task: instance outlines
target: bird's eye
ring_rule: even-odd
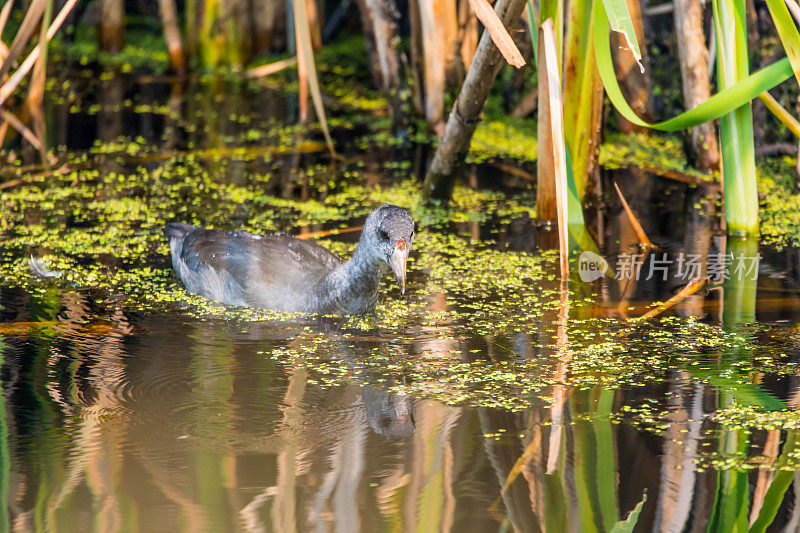
[[[389,239],[388,233],[384,230],[380,228],[378,233],[381,239],[386,240],[388,241]]]

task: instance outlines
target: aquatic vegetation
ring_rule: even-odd
[[[120,52],[112,53],[101,50],[98,42],[96,27],[92,25],[79,25],[74,33],[74,39],[54,39],[52,45],[52,52],[54,61],[84,66],[99,65],[105,69],[117,69],[124,73],[139,72],[148,72],[156,74],[162,74],[169,70],[169,59],[165,42],[159,32],[130,28],[126,33],[126,44]]]
[[[499,246],[490,239],[479,241],[452,230],[465,222],[499,228],[514,221],[534,219],[532,190],[496,191],[458,186],[449,208],[430,209],[420,204],[420,181],[407,177],[407,164],[388,165],[381,183],[366,186],[361,162],[346,163],[332,170],[323,163],[310,163],[285,173],[286,155],[249,149],[195,150],[162,157],[142,139],[121,139],[108,143],[96,143],[88,153],[70,155],[70,163],[81,168],[38,176],[1,192],[0,239],[4,240],[0,268],[5,287],[19,286],[32,295],[44,295],[55,288],[64,293],[88,294],[108,308],[136,314],[178,313],[194,321],[235,324],[241,331],[260,323],[300,323],[299,332],[288,342],[277,343],[261,356],[289,370],[303,367],[311,384],[324,388],[342,386],[368,376],[371,383],[395,394],[434,399],[445,404],[521,411],[534,401],[549,401],[556,384],[576,392],[633,390],[661,380],[677,367],[715,387],[748,389],[755,371],[781,376],[797,375],[797,365],[786,361],[781,351],[761,348],[758,358],[720,363],[717,355],[752,350],[754,333],[730,331],[692,319],[668,317],[646,325],[603,317],[585,318],[594,307],[590,299],[575,294],[569,299],[572,316],[565,331],[566,344],[559,344],[557,322],[559,303],[555,253],[522,254]],[[322,318],[219,306],[187,293],[172,273],[161,228],[168,221],[181,220],[219,228],[241,228],[254,232],[349,227],[380,203],[391,202],[410,210],[420,225],[409,265],[408,295],[401,299],[387,277],[386,295],[373,316]],[[664,405],[625,402],[603,418],[661,434],[665,429]],[[261,144],[302,137],[303,128],[258,124],[245,131],[242,141]],[[752,404],[738,419],[740,424],[758,425],[777,416]],[[31,275],[27,261],[31,254],[62,275],[44,280]],[[353,238],[321,240],[337,254],[352,253]],[[307,200],[285,193],[307,187]],[[557,370],[565,353],[570,355],[561,375]],[[770,185],[786,192],[782,181]],[[718,459],[703,455],[709,465]]]
[[[501,119],[482,121],[478,124],[470,145],[470,152],[466,161],[473,163],[479,163],[491,158],[504,158],[531,162],[537,159],[536,124],[523,119],[515,119],[507,117]]]
[[[630,166],[650,167],[658,169],[679,171],[695,176],[705,181],[718,181],[718,174],[708,175],[689,166],[684,153],[682,141],[675,136],[663,135],[647,135],[636,133],[627,135],[617,134],[610,134],[600,148],[599,162],[602,167],[609,169],[624,168]]]

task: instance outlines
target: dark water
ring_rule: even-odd
[[[442,336],[423,323],[356,333],[326,323],[251,321],[193,316],[174,304],[159,311],[133,311],[105,293],[56,283],[25,291],[12,282],[0,283],[2,357],[0,431],[0,529],[72,531],[385,531],[610,531],[643,500],[635,531],[797,531],[800,525],[800,477],[795,430],[790,426],[746,428],[720,424],[713,418],[717,410],[737,405],[769,411],[772,400],[787,413],[800,402],[797,374],[800,265],[796,249],[775,250],[750,243],[726,242],[707,192],[633,170],[603,174],[604,191],[616,180],[657,246],[625,282],[604,278],[580,286],[593,304],[572,310],[568,320],[639,317],[653,301],[669,299],[694,276],[677,258],[692,258],[704,276],[719,257],[755,262],[754,277],[693,294],[665,314],[695,318],[719,330],[745,328],[748,345],[733,361],[729,345],[703,351],[697,358],[718,363],[699,371],[691,365],[675,364],[631,383],[581,386],[562,378],[576,371],[568,358],[544,361],[562,337],[546,333],[559,319],[557,311],[545,316],[541,333],[462,334],[457,328]],[[99,140],[138,135],[166,150],[209,147],[241,129],[207,86],[198,88],[197,98],[164,84],[135,85],[115,79],[102,83],[99,113],[51,108],[53,142],[81,151]],[[392,356],[411,364],[426,357],[475,365],[527,362],[554,378],[513,410],[426,393],[426,382],[404,389],[412,377],[392,367]],[[446,229],[503,250],[537,253],[553,246],[556,236],[522,217],[506,222],[459,222]],[[639,250],[618,199],[608,192],[587,217],[613,271]],[[241,95],[225,97],[235,112],[291,121],[291,97],[241,89]],[[362,154],[366,161],[406,161],[410,169],[425,161],[426,148],[407,146],[402,150],[378,148]],[[319,370],[280,354],[309,347],[324,338],[328,356],[341,364]],[[425,271],[411,273],[409,290],[436,312],[458,300],[445,290],[423,294]],[[473,186],[495,186],[502,173],[488,165],[473,172]],[[173,116],[134,110],[127,97],[173,107]],[[768,372],[749,365],[757,358],[782,360],[789,370]],[[374,353],[389,354],[386,366],[364,370],[358,363]],[[643,342],[631,335],[620,340],[635,360]],[[550,262],[549,280],[531,281],[553,288],[554,265]],[[164,265],[165,257],[142,258]],[[473,392],[486,384],[468,383]],[[657,424],[644,420],[657,412]]]

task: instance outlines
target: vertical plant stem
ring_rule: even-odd
[[[720,118],[720,136],[722,148],[722,170],[727,230],[729,234],[748,235],[756,234],[758,230],[758,202],[754,155],[754,146],[751,104],[747,103]],[[720,89],[726,89],[749,74],[745,6],[744,0],[714,0],[713,4],[717,49],[717,76]]]
[[[543,21],[549,18],[553,19],[554,28],[556,36],[556,45],[559,61],[559,68],[560,70],[563,58],[564,13],[563,15],[563,7],[565,3],[559,0],[540,0],[539,7],[538,21]]]
[[[41,51],[32,76],[32,81],[27,100],[27,104],[31,115],[32,125],[36,136],[39,140],[39,151],[43,164],[47,165],[46,130],[46,124],[43,107],[44,94],[46,79],[47,49],[47,32],[52,14],[52,10],[53,0],[48,0],[46,8],[42,19],[39,40],[41,47]]]
[[[377,89],[383,87],[383,78],[377,53],[374,29],[374,23],[369,10],[366,4],[366,0],[354,0],[357,6],[364,35],[365,45],[373,86]],[[411,39],[413,43],[414,38],[413,34],[414,28],[413,16],[414,10],[414,6],[410,4],[408,9],[412,14],[412,35]],[[414,47],[412,43],[412,56]]]
[[[124,17],[125,13],[123,0],[98,0],[97,2],[99,9],[99,36],[100,46],[102,50],[110,52],[117,52],[121,51],[125,44],[125,36]]]
[[[175,0],[159,0],[159,7],[163,28],[171,65],[174,71],[178,73],[183,73],[186,69],[186,61],[183,44],[179,27],[177,11]]]
[[[198,2],[201,0],[186,0],[185,6],[186,26],[186,50],[189,57],[194,59],[198,54],[198,43],[199,41],[198,30],[200,26],[200,22],[198,19]]]
[[[546,93],[547,97],[546,105],[549,110],[549,128],[548,145],[540,145],[543,149],[539,156],[552,159],[552,166],[558,224],[559,242],[560,271],[562,280],[567,280],[569,273],[569,246],[568,223],[567,194],[567,160],[565,150],[563,117],[562,112],[561,84],[559,76],[558,59],[554,26],[552,19],[547,19],[541,25],[539,55],[541,62],[539,70],[547,80],[545,86],[540,88],[540,93]]]
[[[285,20],[283,13],[283,8],[284,4],[283,0],[252,0],[251,6],[253,29],[253,53],[260,54],[274,50],[277,32],[277,27],[280,21]]]
[[[419,117],[425,117],[426,100],[426,96],[424,88],[425,79],[424,66],[424,56],[422,38],[422,24],[419,5],[421,0],[409,0],[410,22],[410,52],[412,84],[412,96],[415,114]]]
[[[318,119],[320,123],[327,145],[332,156],[336,155],[329,131],[315,66],[311,40],[305,6],[305,0],[293,0],[293,8],[295,27],[297,38],[298,67],[304,62],[308,80],[308,86]]]
[[[322,48],[321,18],[318,5],[317,0],[306,0],[306,11],[308,15],[309,30],[313,48],[316,51]]]
[[[219,33],[219,37],[224,44],[224,62],[229,66],[241,66],[247,63],[249,59],[246,52],[244,27],[240,23],[244,18],[244,13],[246,9],[245,3],[241,0],[226,0],[220,3],[220,17],[224,30]]]
[[[220,63],[221,53],[224,44],[217,37],[219,22],[219,0],[203,0],[202,4],[203,8],[203,12],[201,17],[198,44],[199,54],[203,67],[216,66]]]
[[[418,2],[421,27],[421,35],[423,58],[425,102],[425,116],[428,124],[441,134],[445,115],[445,92],[446,88],[448,63],[452,63],[455,51],[454,46],[456,30],[456,9],[454,0],[422,0]]]
[[[308,105],[309,95],[308,67],[307,65],[308,59],[305,54],[306,52],[301,42],[301,34],[296,27],[295,36],[295,44],[297,52],[298,79],[299,121],[304,124],[309,121],[309,109]],[[297,25],[297,11],[293,10],[295,17],[295,25]]]
[[[373,25],[373,30],[378,58],[379,58],[383,87],[389,103],[389,111],[394,131],[398,130],[403,122],[402,103],[403,81],[401,74],[401,63],[400,40],[398,24],[399,14],[394,0],[366,0],[366,5],[369,10]]]
[[[538,56],[537,74],[538,78],[537,107],[538,112],[537,131],[537,146],[542,148],[538,150],[537,159],[537,171],[536,204],[537,220],[541,223],[551,223],[558,220],[556,188],[556,173],[553,152],[549,147],[553,146],[551,118],[549,77],[547,71],[547,61],[543,49],[543,32],[537,28]],[[556,61],[556,68],[560,67],[560,61]],[[552,17],[545,20],[553,21]],[[561,86],[556,86],[557,91]]]
[[[707,100],[711,94],[709,78],[709,53],[705,43],[703,27],[703,13],[699,0],[675,0],[675,17],[679,62],[685,108],[690,109]],[[690,129],[689,157],[700,170],[710,172],[719,167],[720,156],[715,129],[713,122],[708,122]]]
[[[463,65],[466,71],[471,63],[478,43],[478,23],[477,18],[470,8],[468,0],[463,0],[459,6],[459,14],[461,31],[462,33],[460,41],[461,43],[459,51]]]
[[[571,2],[569,6],[567,30],[564,53],[563,92],[564,109],[563,111],[564,137],[571,160],[572,170],[578,198],[583,200],[589,175],[597,168],[597,162],[602,114],[602,102],[603,88],[596,65],[594,49],[594,17],[593,12],[600,0],[588,0],[584,2]]]

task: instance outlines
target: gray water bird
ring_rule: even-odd
[[[318,244],[286,235],[256,235],[242,231],[209,230],[182,223],[169,223],[164,230],[170,245],[173,267],[188,291],[219,303],[289,312],[301,312],[325,314],[361,314],[373,311],[377,303],[381,277],[390,267],[395,275],[401,292],[405,292],[406,262],[414,237],[414,222],[406,210],[394,205],[384,204],[369,214],[353,256],[347,262]]]

